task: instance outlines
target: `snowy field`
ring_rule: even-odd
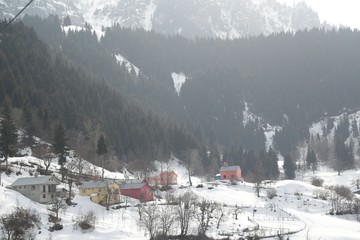
[[[299,178],[298,182],[287,180],[267,183],[261,191],[259,198],[255,195],[253,185],[249,183],[239,183],[233,186],[226,182],[205,182],[200,178],[192,177],[193,187],[188,186],[188,178],[186,169],[177,161],[172,161],[171,167],[179,176],[179,185],[173,188],[170,192],[176,196],[188,191],[192,192],[199,198],[213,201],[222,205],[225,215],[218,228],[216,221],[212,222],[207,235],[216,239],[220,239],[227,235],[232,239],[236,239],[247,234],[254,234],[269,236],[279,233],[289,233],[289,239],[299,240],[308,239],[360,239],[360,223],[351,215],[335,216],[327,214],[331,208],[328,202],[313,197],[314,190],[322,189],[309,184],[311,178],[315,175],[324,179],[324,185],[333,185],[337,184],[350,186],[352,180],[360,171],[345,171],[339,176],[334,172],[326,168],[322,168],[314,174],[309,172]],[[136,200],[132,201],[130,207],[106,211],[104,207],[91,202],[88,197],[75,196],[73,200],[78,205],[69,207],[60,213],[64,227],[62,231],[49,232],[48,214],[47,205],[35,203],[15,191],[5,188],[18,178],[15,174],[8,176],[2,173],[2,186],[0,186],[0,215],[11,212],[16,205],[34,209],[40,214],[42,224],[36,239],[75,239],[79,240],[86,239],[149,239],[147,232],[139,226],[139,218]],[[97,217],[95,231],[84,233],[74,228],[75,220],[79,214],[84,214],[90,211],[94,211]],[[21,162],[27,164],[31,162],[41,164],[41,160],[31,157],[23,157],[21,158],[11,158],[10,162]],[[29,168],[11,164],[16,170],[22,173],[19,177],[29,177]],[[106,171],[105,175],[112,178],[124,179],[124,175],[120,173],[114,173]],[[273,189],[277,190],[277,196],[270,200],[267,196],[267,189]],[[189,233],[196,234],[197,230],[197,221],[193,220],[190,226]],[[102,171],[93,166],[88,166],[95,171]],[[236,208],[241,209],[235,218],[235,212]],[[54,164],[50,168],[54,171],[58,166]],[[158,200],[154,203],[164,203],[164,200]],[[195,187],[201,183],[203,188]],[[173,234],[179,234],[174,229]],[[179,189],[181,185],[187,187]],[[273,236],[266,239],[274,239]]]

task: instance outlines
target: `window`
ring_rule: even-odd
[[[31,190],[35,190],[35,186],[31,186]]]
[[[47,186],[43,185],[43,192],[46,192],[46,187]]]
[[[51,196],[52,200],[54,197],[54,195],[52,193]]]
[[[223,178],[226,179],[226,175],[223,175]]]
[[[51,192],[51,187],[52,186],[48,185],[48,192]]]
[[[47,195],[43,194],[43,198],[46,198],[46,196]]]

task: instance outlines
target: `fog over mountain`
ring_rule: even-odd
[[[321,26],[318,14],[304,3],[299,3],[292,6],[287,6],[274,0],[244,0],[240,1],[228,0],[112,0],[108,1],[92,0],[65,0],[51,1],[39,0],[32,3],[26,13],[32,15],[37,15],[44,17],[51,13],[63,18],[69,15],[73,24],[82,26],[86,22],[90,23],[95,29],[100,30],[102,26],[110,26],[114,23],[119,23],[122,27],[141,28],[167,34],[179,34],[188,37],[193,37],[197,36],[204,37],[236,38],[243,36],[263,34],[267,35],[274,32],[287,31],[293,31]],[[27,0],[12,0],[8,1],[0,0],[0,18],[8,18],[17,13],[18,9],[26,5]]]

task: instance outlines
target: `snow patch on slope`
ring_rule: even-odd
[[[175,72],[171,73],[171,74],[173,81],[175,90],[178,95],[180,95],[182,85],[186,82],[186,76],[182,72],[180,73],[176,73]]]
[[[120,65],[123,65],[123,63],[130,74],[133,70],[138,78],[138,75],[139,77],[140,72],[139,68],[134,65],[121,55],[119,54],[115,54],[115,57],[117,61]]]
[[[157,7],[154,3],[153,0],[151,0],[144,13],[143,22],[143,28],[147,31],[151,31],[152,29],[152,23],[153,17]]]
[[[73,25],[69,25],[71,26],[61,26],[64,33],[67,34],[68,34],[69,31],[73,31],[73,32],[77,31],[81,31],[86,29],[84,28],[79,26]]]

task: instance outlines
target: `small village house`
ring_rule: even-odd
[[[228,165],[225,161],[224,166],[223,165],[220,169],[220,174],[221,180],[239,181],[241,180],[241,170],[240,166],[228,166]]]
[[[126,196],[137,199],[143,202],[152,201],[153,199],[153,194],[152,190],[150,186],[146,180],[141,182],[137,180],[133,181],[122,183],[120,186],[121,195]]]
[[[120,188],[118,184],[113,180],[105,180],[103,181],[88,181],[83,183],[79,186],[80,196],[90,196],[90,200],[95,203],[105,205],[106,203],[106,198],[109,197],[108,202],[110,204],[120,203]]]
[[[19,192],[30,199],[39,203],[43,203],[48,204],[52,202],[57,196],[57,191],[56,186],[60,184],[60,180],[53,176],[39,176],[35,175],[35,177],[31,177],[19,178],[13,182],[10,186],[13,190],[15,190]]]
[[[151,186],[160,185],[177,185],[177,179],[178,175],[173,171],[167,171],[165,172],[161,172],[159,175],[155,176],[148,177],[147,180]]]

